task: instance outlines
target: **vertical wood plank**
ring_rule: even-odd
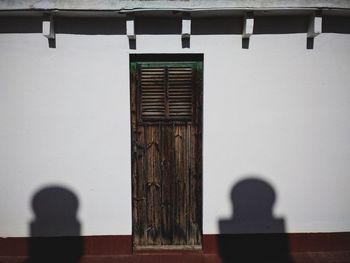
[[[136,82],[137,84],[136,77],[137,79],[136,65],[131,63],[130,68],[130,77],[131,81],[130,86],[130,96],[131,102],[130,100],[131,114],[131,134],[132,148],[131,152],[132,160],[132,209],[133,217],[132,215],[133,232],[138,234],[138,227],[139,223],[138,220],[139,216],[138,211],[139,208],[137,200],[137,182],[138,180],[137,175],[138,175],[137,171],[138,165],[137,163],[138,155],[136,143],[137,139],[137,134],[136,119],[135,117],[137,113],[137,106],[136,98],[137,100],[136,91]],[[139,235],[135,235],[134,241],[134,245],[139,243]]]

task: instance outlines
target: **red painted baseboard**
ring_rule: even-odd
[[[203,235],[203,248],[201,253],[206,254],[220,254],[220,249],[222,249],[222,244],[232,247],[245,245],[255,247],[253,246],[262,244],[267,247],[283,243],[287,246],[289,253],[308,252],[346,251],[350,251],[350,232],[345,232],[341,233],[303,233],[281,234],[259,234],[237,235]],[[42,244],[46,246],[55,245],[60,246],[60,244],[75,244],[79,243],[82,248],[82,254],[85,256],[97,256],[132,255],[132,235],[115,235],[113,236],[95,236],[73,237],[69,237],[27,238],[29,237],[0,238],[0,256],[26,257],[30,256],[30,247]]]
[[[232,242],[234,248],[234,243],[240,244],[244,239],[249,244],[256,244],[260,239],[264,246],[275,245],[276,243],[285,242],[288,247],[289,253],[316,252],[339,251],[350,251],[350,232],[340,232],[338,233],[297,233],[267,234],[263,234],[219,235],[214,234],[212,235],[204,235],[203,240],[203,252],[210,254],[218,254],[220,249],[220,239],[224,239],[229,240],[226,242]]]
[[[92,256],[99,255],[128,255],[132,254],[132,235],[114,235],[112,236],[94,236],[72,237],[45,237],[41,238],[21,237],[0,238],[0,256],[28,256],[30,253],[30,247],[33,243],[35,247],[37,243],[46,245],[51,243],[52,244],[58,244],[63,243],[64,245],[68,239],[73,245],[78,243],[82,246],[84,255]]]

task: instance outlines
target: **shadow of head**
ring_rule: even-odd
[[[231,199],[233,207],[233,214],[235,220],[254,220],[258,219],[262,220],[264,219],[271,220],[273,217],[273,206],[276,199],[276,195],[274,190],[270,184],[260,179],[253,179],[248,179],[241,181],[234,186],[231,191]]]
[[[41,190],[35,194],[32,200],[32,208],[35,215],[35,219],[31,224],[31,236],[73,236],[80,235],[80,224],[77,218],[77,212],[79,204],[76,195],[71,191],[62,187],[52,186]]]
[[[83,246],[82,239],[80,235],[81,226],[77,216],[77,212],[79,205],[77,196],[71,191],[62,187],[56,186],[51,186],[39,190],[33,197],[31,205],[35,216],[33,221],[30,224],[30,233],[31,237],[29,241],[29,263],[54,262],[63,262],[74,263],[78,262],[83,252]]]
[[[234,185],[231,191],[231,198],[233,215],[231,219],[220,220],[220,233],[235,234],[241,233],[245,234],[250,233],[284,233],[284,219],[274,217],[273,213],[273,209],[276,199],[276,195],[275,191],[271,185],[261,179],[255,178],[249,178],[244,180],[243,180]]]

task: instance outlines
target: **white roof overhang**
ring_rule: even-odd
[[[79,1],[63,0],[0,0],[0,11],[88,11],[111,11],[120,13],[154,11],[178,11],[182,12],[215,11],[265,11],[269,10],[273,11],[294,10],[350,10],[350,0],[217,0],[213,1],[207,0],[83,0]]]

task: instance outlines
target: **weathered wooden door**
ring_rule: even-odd
[[[169,63],[161,62],[132,62],[131,67],[131,105],[132,127],[132,193],[133,215],[133,243],[135,249],[166,248],[182,249],[186,248],[195,249],[201,248],[202,238],[202,62]]]

